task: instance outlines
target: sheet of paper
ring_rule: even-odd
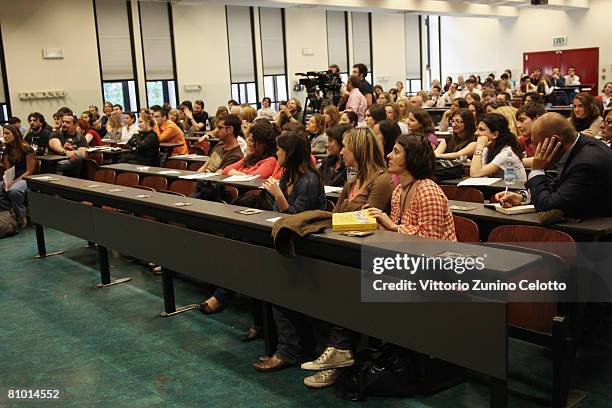
[[[221,181],[228,182],[245,182],[254,180],[258,178],[260,176],[254,175],[234,175],[226,178]]]
[[[147,166],[141,166],[136,168],[138,169],[136,170],[141,171],[147,171],[151,168]]]
[[[52,180],[55,178],[51,176],[39,176],[37,177],[33,177],[33,179],[38,180]]]
[[[6,170],[5,170],[3,178],[5,191],[9,191],[7,189],[7,185],[11,183],[12,183],[15,178],[15,167],[13,166]]]
[[[173,174],[181,174],[181,172],[176,170],[166,170],[162,171],[159,171],[158,174],[166,175]]]
[[[204,179],[211,177],[213,177],[217,175],[216,173],[199,173],[195,174],[192,174],[178,177],[181,179],[193,180]]]
[[[458,182],[458,186],[486,186],[491,185],[501,180],[501,178],[478,177],[473,177],[475,178],[469,178],[464,180],[459,183]]]
[[[274,217],[272,218],[266,219],[266,221],[273,223],[277,221],[283,217]]]
[[[324,189],[326,194],[336,192],[341,192],[343,188],[342,187],[330,186],[324,186]]]

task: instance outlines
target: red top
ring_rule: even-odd
[[[98,132],[94,129],[89,129],[86,133],[91,135],[92,137],[91,141],[89,142],[89,146],[91,147],[102,146],[103,144],[101,137]]]
[[[531,137],[521,136],[520,135],[519,140],[520,144],[524,147],[525,151],[527,157],[533,157],[534,155],[534,149]]]
[[[266,179],[274,174],[273,173],[277,165],[277,160],[275,156],[271,156],[267,158],[259,161],[253,165],[249,167],[243,167],[245,159],[244,157],[239,161],[225,167],[222,172],[223,175],[229,175],[229,171],[233,169],[249,175],[258,175],[261,179]]]

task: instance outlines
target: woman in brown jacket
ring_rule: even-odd
[[[347,212],[361,210],[366,203],[371,207],[379,208],[386,212],[389,210],[390,200],[394,187],[390,176],[387,170],[382,146],[379,140],[369,128],[362,127],[350,130],[345,134],[343,142],[344,146],[341,152],[346,168],[353,167],[356,171],[356,176],[345,184],[333,212]]]

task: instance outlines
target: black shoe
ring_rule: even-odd
[[[261,337],[261,328],[257,326],[251,326],[246,332],[241,335],[240,340],[240,341],[245,342],[249,342],[257,339]]]

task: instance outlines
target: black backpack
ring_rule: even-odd
[[[454,159],[455,160],[436,159],[435,166],[433,173],[433,181],[439,182],[444,180],[455,179],[461,179],[464,175],[464,167],[461,161]]]

